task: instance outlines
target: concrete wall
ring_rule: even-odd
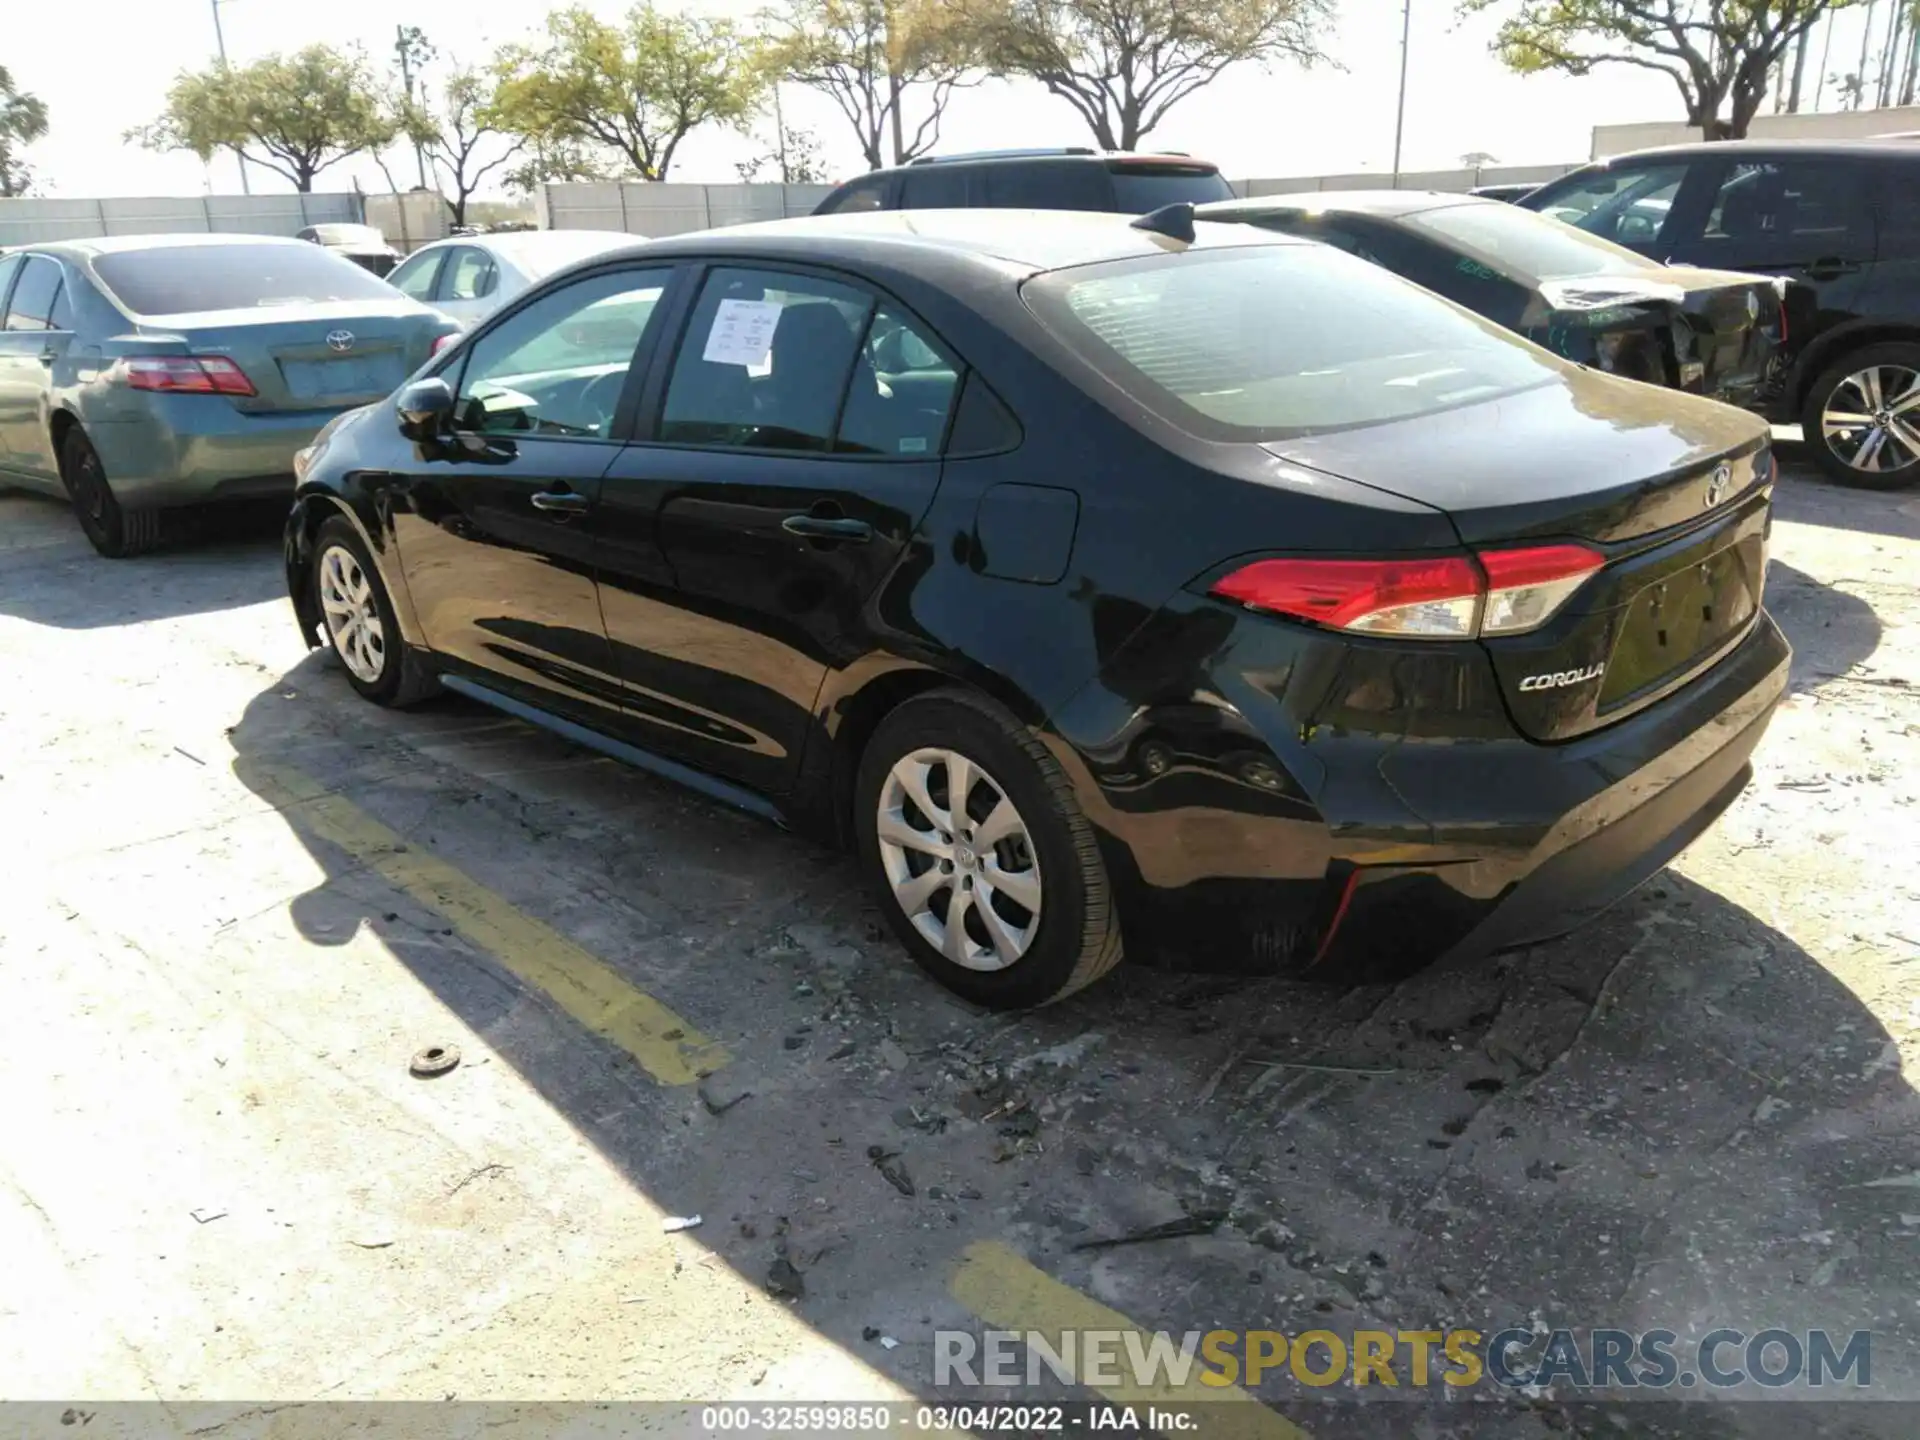
[[[834,188],[828,185],[741,184],[722,185],[634,182],[545,184],[535,196],[542,228],[607,230],[649,237],[661,237],[716,227],[806,215]]]
[[[0,245],[131,234],[217,232],[292,236],[309,224],[362,221],[361,197],[351,194],[281,195],[76,199],[54,198],[0,198]]]
[[[422,245],[447,236],[450,228],[450,213],[447,203],[437,192],[408,192],[399,194],[371,194],[365,198],[365,221],[380,229],[388,242],[403,253],[409,253]]]
[[[1396,188],[1391,175],[1376,171],[1320,176],[1246,179],[1232,182],[1236,193],[1248,197],[1323,191],[1403,189],[1463,193],[1483,185],[1518,183],[1542,184],[1578,167],[1571,164],[1557,165],[1488,167],[1478,170],[1461,169],[1425,172],[1402,172]]]
[[[1920,135],[1920,105],[1813,114],[1807,113],[1757,116],[1749,129],[1750,140],[1830,140],[1867,139],[1892,135]],[[1701,129],[1676,122],[1653,122],[1593,127],[1591,157],[1597,159],[1654,146],[1694,143],[1703,139]]]

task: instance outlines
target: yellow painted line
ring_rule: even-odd
[[[336,846],[445,918],[468,942],[490,954],[525,985],[547,996],[582,1026],[627,1051],[657,1082],[687,1086],[728,1062],[727,1052],[591,953],[442,860],[435,858],[300,771],[241,758],[235,758],[234,769],[241,780],[303,829]]]
[[[1065,1331],[1133,1331],[1145,1337],[1147,1332],[1124,1315],[1053,1279],[1002,1243],[977,1242],[966,1249],[948,1287],[951,1295],[967,1310],[993,1328],[1012,1331],[1036,1331],[1055,1336]],[[1198,1360],[1182,1386],[1161,1377],[1149,1386],[1129,1380],[1115,1386],[1090,1386],[1114,1404],[1161,1407],[1207,1405],[1204,1433],[1211,1440],[1217,1436],[1245,1437],[1249,1440],[1308,1440],[1308,1434],[1242,1388],[1202,1386]]]

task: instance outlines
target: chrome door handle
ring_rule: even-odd
[[[585,513],[591,506],[590,498],[567,490],[537,492],[529,497],[530,504],[536,509],[546,512],[567,515]]]
[[[868,522],[857,519],[801,514],[787,517],[781,524],[786,532],[809,539],[863,542],[870,540],[873,534],[872,527]]]

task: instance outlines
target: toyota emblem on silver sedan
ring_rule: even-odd
[[[345,353],[351,350],[355,342],[355,337],[352,332],[343,329],[330,332],[325,337],[326,345],[333,351],[340,353]]]

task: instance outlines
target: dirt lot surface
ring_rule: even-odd
[[[265,1399],[873,1398],[932,1395],[934,1331],[1089,1323],[1090,1302],[1149,1330],[1571,1327],[1873,1330],[1873,1394],[1920,1401],[1920,1111],[1906,1073],[1920,1046],[1920,497],[1851,494],[1794,474],[1782,487],[1768,598],[1797,650],[1792,687],[1738,805],[1672,869],[1579,936],[1460,972],[1348,991],[1156,969],[1145,956],[1063,1006],[1012,1019],[973,1012],[930,985],[884,935],[848,860],[473,706],[448,699],[403,715],[370,708],[294,632],[271,527],[138,562],[97,561],[58,506],[0,496],[0,1202],[0,1396],[200,1402],[227,1416]],[[1552,1399],[1341,1410],[1279,1376],[1261,1387],[1281,1434],[1562,1434],[1570,1420]],[[1780,1402],[1692,1407],[1675,1434],[1810,1434],[1817,1418]],[[1212,1233],[1104,1249],[1076,1246],[1188,1214],[1224,1216]],[[1817,1417],[1837,1433],[1914,1434],[1913,1412],[1862,1406]],[[411,1058],[457,1046],[458,1068],[420,1080]],[[1627,1401],[1595,1433],[1654,1428]]]

